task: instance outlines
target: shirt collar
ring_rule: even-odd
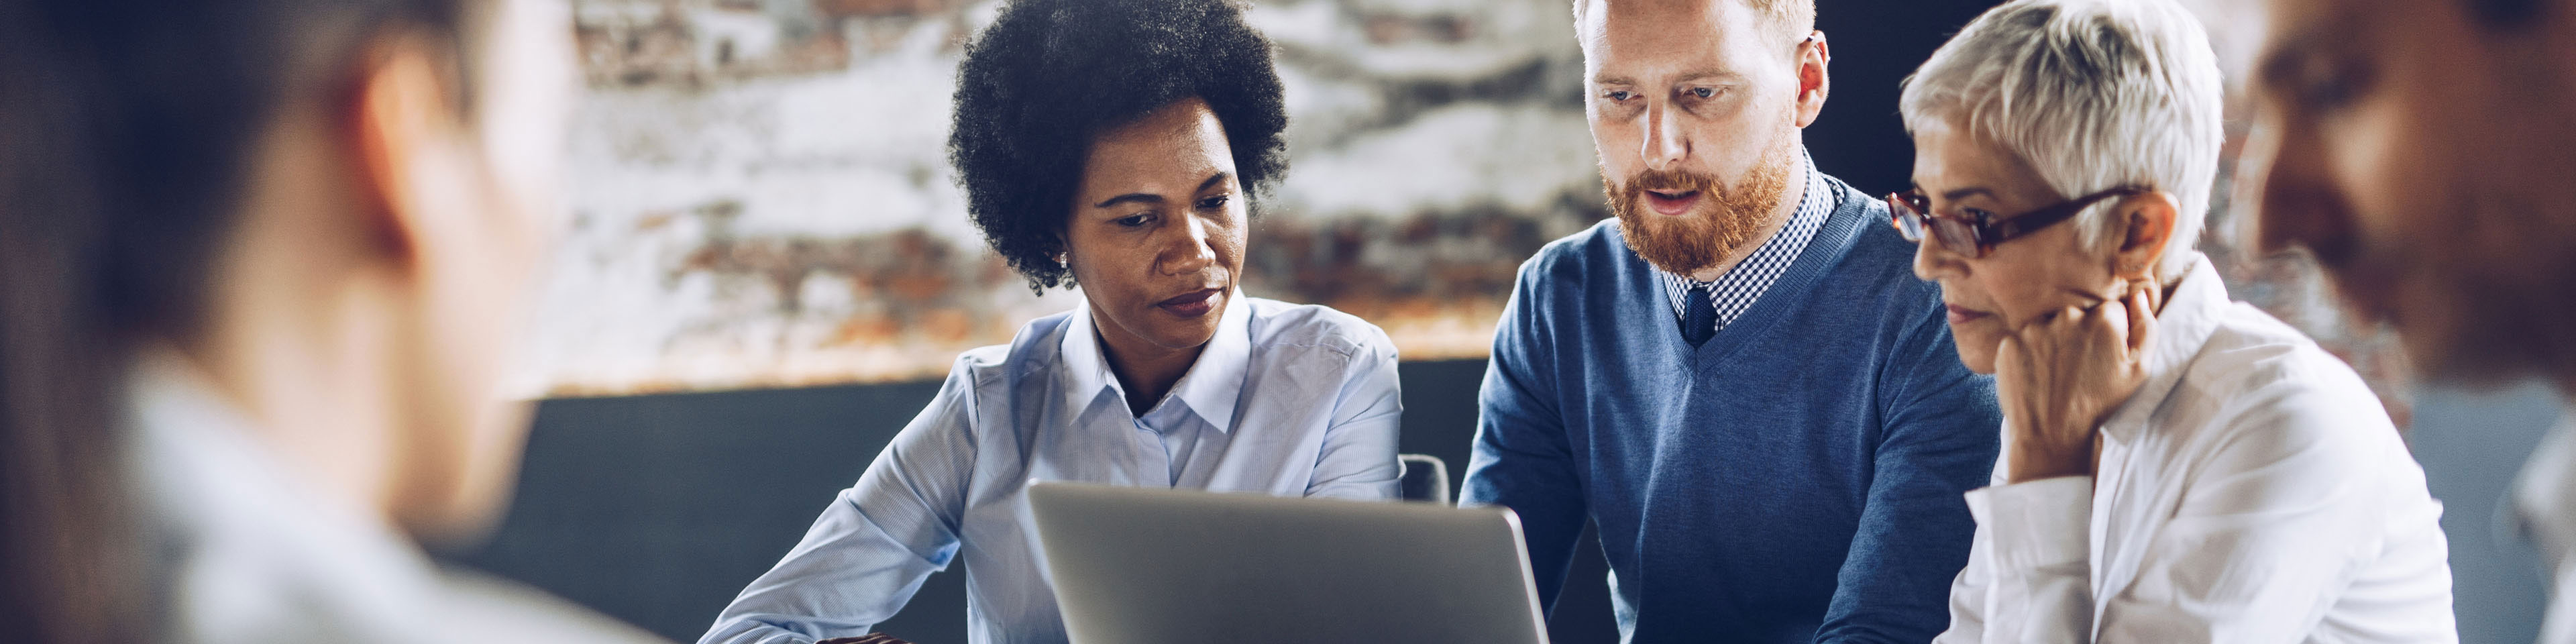
[[[2190,362],[2213,336],[2223,315],[2232,302],[2220,275],[2207,256],[2201,256],[2194,262],[2157,315],[2153,333],[2143,359],[2147,381],[2106,420],[2102,430],[2110,437],[2124,443],[2131,440],[2178,384]]]
[[[1176,399],[1190,411],[1222,433],[1230,432],[1241,390],[1248,374],[1251,346],[1248,326],[1249,310],[1239,289],[1229,292],[1216,332],[1185,374],[1146,415],[1151,416]],[[1079,414],[1098,402],[1104,390],[1123,406],[1124,390],[1107,365],[1091,310],[1086,299],[1073,311],[1060,345],[1067,381],[1067,409]]]
[[[1649,266],[1664,290],[1676,320],[1686,323],[1690,318],[1685,296],[1692,288],[1709,287],[1713,325],[1721,331],[1754,306],[1776,281],[1786,274],[1815,236],[1828,216],[1841,205],[1841,195],[1814,166],[1811,156],[1801,150],[1799,167],[1805,178],[1798,206],[1784,226],[1761,246],[1712,282],[1701,282]]]
[[[1786,252],[1794,260],[1831,212],[1840,206],[1838,194],[1815,166],[1811,156],[1802,146],[1800,150],[1802,180],[1796,183],[1802,191],[1798,205],[1781,229],[1752,254],[1759,255],[1769,252]],[[1749,255],[1746,260],[1711,282],[1702,282],[1685,275],[1670,272],[1649,264],[1648,266],[1665,287],[1672,306],[1679,316],[1684,292],[1694,286],[1717,284],[1746,271],[1753,257]]]

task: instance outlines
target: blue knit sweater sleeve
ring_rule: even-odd
[[[1495,331],[1492,351],[1480,392],[1480,415],[1460,504],[1506,506],[1517,512],[1531,559],[1540,606],[1551,610],[1562,585],[1588,511],[1575,457],[1569,445],[1563,419],[1558,410],[1553,349],[1546,333],[1549,291],[1537,284],[1548,271],[1543,268],[1556,254],[1543,250],[1522,266],[1518,281]]]
[[[1817,633],[1817,642],[1926,642],[1948,625],[1947,596],[1952,580],[1965,565],[1974,525],[1960,492],[1984,486],[1997,456],[2000,416],[1991,379],[1969,372],[1956,356],[1942,310],[1936,307],[1901,337],[1882,373],[1881,437],[1860,526],[1838,575],[1838,586]]]

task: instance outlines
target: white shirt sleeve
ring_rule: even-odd
[[[1978,525],[1972,543],[1970,562],[1953,587],[1951,628],[1937,640],[1943,644],[2069,642],[2090,641],[2092,612],[2088,537],[2093,485],[2092,477],[2060,477],[2014,484],[1992,486],[1968,492],[1965,498]]]
[[[1966,565],[1954,578],[1949,597],[1950,620],[1945,630],[1935,638],[1934,644],[1975,644],[1984,641],[1986,605],[1992,583],[1993,574],[1991,561],[1985,553],[1992,546],[1991,530],[1981,522],[1974,528],[1971,551]]]

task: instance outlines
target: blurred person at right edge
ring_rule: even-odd
[[[120,0],[0,1],[0,517],[0,626],[12,642],[624,642],[650,637],[522,587],[437,567],[421,547],[481,534],[504,504],[524,441],[525,405],[507,403],[500,388],[531,277],[555,223],[563,122],[573,80],[569,17],[563,0],[254,0],[155,2]]]
[[[2262,41],[2247,77],[2256,115],[2237,186],[2241,201],[2258,207],[2258,242],[2269,251],[2303,246],[2326,271],[2346,306],[2364,322],[2393,324],[2410,359],[2429,379],[2487,386],[2536,376],[2552,380],[2563,396],[2576,392],[2576,119],[2576,0],[2265,0]],[[2513,496],[2521,526],[2540,551],[2555,589],[2540,640],[2559,644],[2576,640],[2576,415],[2568,415],[2525,465]]]

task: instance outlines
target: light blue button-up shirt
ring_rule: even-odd
[[[843,491],[781,562],[753,582],[725,609],[701,643],[783,643],[862,635],[904,606],[928,575],[961,558],[967,563],[969,640],[978,643],[1067,641],[1025,497],[1028,482],[1046,480],[1366,499],[1393,498],[1400,472],[1396,454],[1400,410],[1395,348],[1380,329],[1355,317],[1326,308],[1236,296],[1228,298],[1217,333],[1173,390],[1139,419],[1105,362],[1088,306],[1029,322],[1012,342],[962,353],[937,396],[882,452],[854,486]]]

